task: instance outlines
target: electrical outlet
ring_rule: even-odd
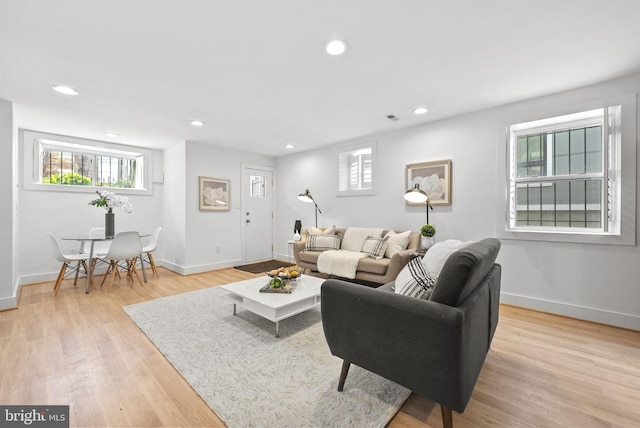
[[[220,253],[220,247],[216,247],[215,250],[216,253]]]

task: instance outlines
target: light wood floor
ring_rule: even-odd
[[[161,279],[150,280],[144,287],[117,278],[111,291],[96,291],[86,295],[81,284],[75,289],[70,279],[65,281],[58,296],[53,296],[53,282],[23,286],[18,310],[0,312],[0,404],[69,404],[71,426],[119,426],[214,427],[225,426],[148,340],[122,310],[122,306],[188,291],[227,283],[256,276],[234,269],[228,269],[184,277],[160,268]],[[640,333],[506,306],[502,306],[498,330],[470,402],[463,414],[454,413],[454,427],[640,427]],[[393,427],[441,427],[440,408],[431,401],[412,395],[388,426]]]

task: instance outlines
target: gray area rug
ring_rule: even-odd
[[[275,324],[238,307],[237,317],[232,315],[232,304],[220,297],[222,289],[214,287],[127,306],[123,309],[223,421],[231,427],[384,427],[409,396],[410,391],[392,382],[358,367],[352,364],[343,393],[336,391],[342,361],[331,355],[324,337],[319,307],[280,322],[280,338],[275,338]]]

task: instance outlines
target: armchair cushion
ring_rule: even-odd
[[[422,260],[428,273],[435,277],[438,277],[448,257],[456,251],[472,243],[473,242],[466,242],[450,239],[440,242],[438,242],[428,249]]]

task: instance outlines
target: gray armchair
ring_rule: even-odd
[[[387,378],[441,405],[443,423],[445,427],[452,427],[452,410],[462,413],[467,405],[489,349],[498,321],[501,268],[495,261],[500,248],[499,240],[489,238],[472,244],[453,253],[447,260],[441,271],[429,300],[395,294],[392,282],[376,289],[338,280],[328,280],[321,286],[322,318],[325,335],[332,354],[344,360],[337,390],[342,392],[351,363]]]

